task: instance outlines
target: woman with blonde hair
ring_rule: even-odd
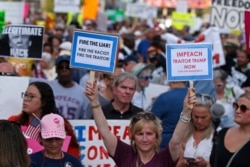
[[[213,98],[209,95],[203,94],[196,94],[197,99],[196,104],[193,109],[191,118],[191,122],[189,123],[189,127],[185,134],[183,143],[184,151],[183,157],[180,158],[177,167],[205,167],[209,166],[209,160],[213,144],[212,142],[214,131],[214,129],[212,121],[212,115],[210,111],[211,106],[214,104]]]
[[[172,138],[169,143],[163,150],[159,151],[159,147],[161,140],[161,134],[162,128],[159,119],[155,117],[152,113],[146,112],[141,112],[134,115],[131,120],[130,127],[130,135],[131,145],[127,144],[119,139],[111,132],[109,128],[108,123],[104,115],[98,99],[98,90],[96,85],[88,82],[85,92],[87,97],[88,97],[91,105],[94,119],[97,127],[103,139],[104,144],[109,154],[113,159],[118,167],[140,167],[144,166],[151,167],[175,167],[178,159],[182,151],[181,142],[188,127],[192,110],[191,104],[194,105],[196,101],[196,97],[193,88],[189,90],[186,96],[184,101],[183,110],[175,130]]]

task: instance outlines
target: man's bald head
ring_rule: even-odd
[[[3,76],[5,72],[7,74],[11,74],[15,75],[15,70],[12,64],[11,64],[7,62],[3,62],[1,63],[0,64],[0,72]]]

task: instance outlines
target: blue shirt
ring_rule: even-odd
[[[70,167],[81,167],[83,166],[80,161],[80,160],[73,156],[69,154],[64,152],[64,157],[61,159],[51,159],[44,156],[43,151],[40,151],[36,153],[30,155],[31,161],[31,167],[64,167],[68,165]]]

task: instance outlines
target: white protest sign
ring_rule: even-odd
[[[20,113],[21,113],[23,100],[21,97],[21,93],[26,91],[24,90],[26,90],[29,83],[29,79],[28,77],[24,77],[6,76],[0,76],[0,119],[7,119],[12,115],[16,115]]]
[[[81,156],[80,160],[84,166],[93,167],[115,167],[115,165],[114,161],[110,158],[106,149],[103,143],[103,141],[99,132],[98,131],[96,126],[94,120],[70,120],[70,122],[74,129],[79,143],[81,148]],[[110,127],[111,132],[117,136],[118,138],[127,143],[130,144],[129,133],[129,120],[108,120],[108,123]]]
[[[73,12],[74,13],[79,13],[80,9],[80,0],[55,0],[54,3],[54,12],[63,13]]]
[[[116,35],[98,33],[83,31],[75,31],[72,46],[72,54],[70,64],[70,66],[80,68],[84,68],[89,69],[95,71],[101,71],[106,72],[113,73],[116,61],[116,55],[118,47],[119,39],[120,38]]]
[[[127,3],[126,8],[126,16],[142,18],[147,19],[153,18],[157,16],[157,8],[146,4],[144,3],[138,2],[136,3]]]
[[[6,19],[5,17],[6,22],[11,22],[11,24],[21,24],[23,23],[24,15],[24,9],[25,3],[24,3],[25,1],[21,2],[0,2],[0,10],[1,10],[5,11],[5,15]]]
[[[177,81],[198,80],[210,80],[213,78],[212,51],[212,46],[211,44],[199,43],[195,44],[167,44],[166,46],[167,68],[167,80],[170,81]]]
[[[212,3],[210,18],[210,24],[215,26],[221,29],[229,30],[236,29],[244,30],[244,11],[249,10],[250,8],[250,1],[248,0],[232,0],[228,1],[224,0],[225,1],[219,0],[213,0]]]

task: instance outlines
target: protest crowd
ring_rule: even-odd
[[[93,17],[78,18],[58,13],[51,17],[38,12],[36,16],[29,15],[23,22],[17,24],[5,19],[5,23],[0,30],[0,85],[13,95],[10,99],[14,101],[6,103],[4,94],[0,92],[0,114],[11,108],[11,114],[6,113],[0,121],[0,167],[50,167],[54,166],[67,167],[89,166],[154,167],[250,167],[250,160],[247,155],[250,151],[250,52],[249,37],[250,25],[242,29],[223,29],[214,22],[205,19],[195,26],[185,23],[166,26],[157,16],[145,18],[137,16],[129,15],[120,20],[115,20],[106,16],[106,20],[99,19],[100,12]],[[246,20],[250,21],[250,14],[247,10],[248,3],[242,1],[244,7],[243,14]],[[212,1],[209,6],[217,7],[228,6],[220,1]],[[16,90],[8,85],[7,81],[15,82],[24,90]],[[21,108],[15,107],[16,98],[20,100]],[[100,159],[96,154],[98,148],[101,153]],[[239,5],[233,5],[229,8],[240,8]],[[0,5],[0,22],[2,11]],[[85,144],[85,142],[97,142],[90,144]],[[182,65],[186,71],[181,71]],[[103,159],[107,160],[104,165]]]

